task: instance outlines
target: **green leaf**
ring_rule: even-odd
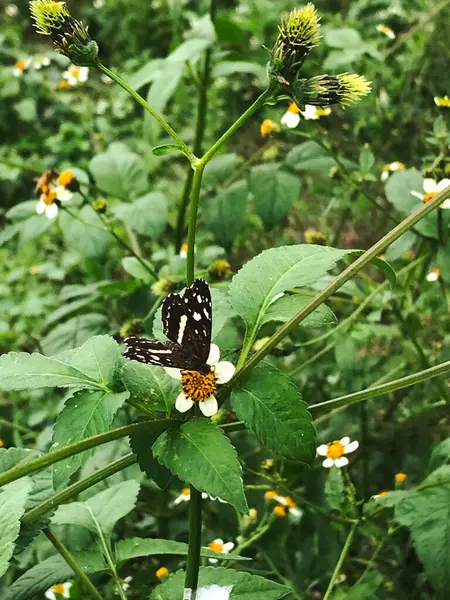
[[[125,387],[129,392],[132,398],[137,399],[152,411],[163,411],[169,414],[180,391],[180,382],[169,376],[163,368],[134,361],[126,360],[123,365],[121,376],[122,381]]]
[[[233,278],[229,290],[229,295],[232,306],[244,320],[248,330],[257,331],[271,303],[277,295],[293,287],[308,287],[315,284],[345,256],[353,251],[306,244],[293,246],[283,246],[266,250],[244,265]]]
[[[154,456],[152,447],[154,443],[158,438],[168,427],[167,423],[158,424],[158,422],[153,422],[152,430],[137,432],[130,435],[130,444],[133,452],[137,457],[139,466],[149,479],[151,479],[162,489],[166,489],[172,478],[172,473],[164,466],[159,463]]]
[[[53,447],[61,447],[109,430],[113,420],[117,412],[129,395],[128,391],[118,394],[102,391],[91,391],[83,390],[68,399],[55,424],[53,436]],[[76,454],[65,460],[56,463],[53,468],[55,487],[60,488],[66,483],[69,478],[81,465],[88,456],[88,452]]]
[[[333,510],[341,510],[345,501],[346,497],[342,473],[340,469],[336,467],[329,468],[325,486],[325,495],[327,503]]]
[[[233,389],[231,397],[232,406],[238,417],[253,431],[260,441],[272,450],[289,460],[296,461],[308,464],[315,458],[316,444],[315,430],[307,406],[293,382],[284,374],[268,364],[264,363],[255,368],[246,380]]]
[[[359,47],[363,42],[361,37],[358,31],[347,27],[341,28],[329,28],[324,31],[324,40],[327,45],[334,48],[338,48]]]
[[[163,539],[137,538],[131,538],[124,540],[119,540],[116,544],[116,557],[118,562],[126,561],[138,557],[160,555],[175,555],[186,556],[188,553],[188,544],[180,542]],[[215,552],[204,546],[201,551],[201,556],[207,558],[216,558],[220,560],[236,560],[241,561],[252,560],[248,558],[236,555]]]
[[[157,156],[167,155],[168,154],[174,152],[179,152],[184,153],[184,151],[182,147],[178,145],[174,144],[161,144],[163,145],[156,146],[152,148],[152,153]]]
[[[440,271],[440,275],[445,282],[450,283],[450,248],[447,243],[447,246],[441,246],[438,251],[437,256],[437,265]]]
[[[261,325],[270,322],[286,322],[296,313],[307,304],[311,301],[311,296],[306,296],[299,294],[293,294],[291,295],[285,295],[270,304],[261,321]],[[336,317],[329,307],[324,304],[322,304],[305,319],[299,324],[303,327],[321,327],[327,325],[332,325],[337,323]]]
[[[424,489],[416,492],[412,492],[396,506],[395,517],[400,524],[409,528],[417,555],[423,564],[427,575],[435,588],[438,598],[448,598],[450,594],[450,536],[449,532],[450,516],[450,483]],[[445,465],[434,472],[426,479],[424,483],[438,483],[443,480],[450,481],[450,465]]]
[[[430,458],[429,465],[430,469],[434,470],[450,462],[450,437],[441,442],[436,446],[434,447]]]
[[[216,64],[213,69],[212,76],[213,80],[214,80],[220,77],[226,77],[230,75],[241,74],[250,74],[256,77],[263,82],[266,82],[267,76],[266,67],[258,63],[245,61],[221,61]]]
[[[241,467],[235,450],[223,432],[210,421],[202,418],[186,422],[177,430],[168,430],[160,436],[153,446],[153,453],[160,463],[166,466],[183,481],[191,484],[198,490],[220,498],[233,505],[239,513],[246,514],[248,510],[243,488]]]
[[[388,262],[378,257],[376,257],[371,260],[372,264],[382,271],[386,276],[392,287],[395,287],[397,282],[395,272]]]
[[[312,141],[307,141],[292,148],[286,156],[284,161],[285,165],[299,172],[307,171],[327,173],[336,164],[333,158],[326,154],[325,150],[316,142]]]
[[[140,486],[138,482],[134,480],[130,480],[112,486],[109,488],[98,493],[84,502],[74,502],[60,506],[52,519],[52,523],[56,525],[61,525],[65,524],[74,525],[79,525],[85,527],[94,533],[98,533],[99,529],[105,534],[110,535],[117,521],[122,518],[134,509],[139,491]]]
[[[95,156],[90,162],[89,167],[97,185],[103,191],[113,196],[126,200],[137,197],[147,191],[148,187],[148,182],[143,159],[139,155],[129,151],[124,144],[112,144],[105,153]]]
[[[19,247],[22,247],[29,242],[33,240],[49,229],[54,223],[54,220],[49,219],[44,215],[34,215],[28,219],[21,222],[21,226],[19,238]]]
[[[60,353],[76,347],[85,342],[90,338],[98,334],[104,334],[109,332],[109,323],[107,317],[101,314],[95,313],[87,313],[78,315],[57,326],[41,340],[41,346],[45,354],[50,355]]]
[[[68,213],[61,211],[60,218],[61,228],[67,245],[71,250],[75,250],[83,256],[94,259],[105,258],[111,243],[111,236],[104,228],[103,222],[97,213],[93,210],[91,206],[83,206],[78,213],[79,217],[83,222],[73,217]],[[75,209],[72,213],[77,214]],[[91,227],[85,224],[91,224]]]
[[[61,556],[52,556],[41,561],[30,569],[13,583],[8,590],[5,600],[34,600],[41,597],[40,594],[44,592],[55,584],[73,579],[74,575],[73,571]]]
[[[250,174],[250,190],[254,197],[257,213],[261,218],[266,230],[270,230],[281,223],[292,207],[293,203],[298,199],[300,191],[300,181],[298,177],[284,171],[280,169],[280,165],[276,164],[263,164],[252,168]]]
[[[168,219],[168,201],[165,195],[160,192],[151,192],[129,203],[120,203],[115,205],[112,210],[116,217],[121,220],[129,227],[151,238],[157,238],[163,233],[166,227]]]
[[[0,247],[6,243],[21,231],[22,225],[21,221],[18,223],[14,223],[3,228],[0,234]]]
[[[351,589],[345,596],[345,600],[378,600],[380,597],[378,593],[378,590],[384,580],[384,575],[374,569],[370,569],[364,572],[361,578]]]
[[[24,513],[27,500],[32,488],[32,482],[30,478],[26,477],[7,485],[0,490],[0,577],[5,573],[8,568],[10,560],[13,554],[16,540],[19,534],[20,528],[20,520]]]
[[[243,227],[247,204],[248,194],[248,185],[246,181],[238,181],[227,188],[219,191],[216,196],[208,199],[204,206],[204,218],[207,225],[212,231],[217,242],[225,247],[229,247],[233,242],[236,236]]]
[[[360,154],[359,159],[359,163],[360,171],[364,174],[369,173],[373,166],[375,162],[375,158],[372,152],[367,148],[363,148]]]
[[[204,172],[203,181],[203,188],[219,187],[227,181],[234,173],[239,163],[239,157],[234,153],[230,153],[214,157],[207,165]]]
[[[386,260],[391,261],[397,260],[415,244],[417,240],[417,235],[412,231],[408,231],[404,234],[389,246],[385,254]]]
[[[125,271],[135,278],[140,279],[146,282],[150,282],[154,280],[154,279],[150,273],[142,264],[136,257],[124,257],[121,262],[123,267]],[[152,269],[152,264],[144,260],[145,263],[148,264],[149,268]]]
[[[131,75],[128,79],[128,83],[133,89],[138,90],[145,85],[151,82],[155,77],[160,75],[163,68],[164,63],[164,59],[152,59],[142,67],[136,72]]]
[[[288,587],[249,573],[236,571],[219,567],[200,567],[197,595],[206,599],[221,594],[220,598],[224,600],[278,600],[288,595],[292,591]],[[162,584],[156,587],[151,596],[151,600],[172,600],[182,597],[184,586],[184,579],[185,575],[183,571],[179,571],[164,580]]]

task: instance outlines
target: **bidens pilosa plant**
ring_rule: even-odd
[[[450,362],[444,353],[445,313],[436,328],[432,316],[448,303],[449,162],[447,128],[437,119],[423,172],[409,168],[405,157],[380,149],[380,164],[365,142],[356,162],[343,143],[362,134],[369,140],[382,108],[390,107],[383,84],[377,85],[375,105],[368,77],[349,71],[357,61],[369,70],[370,60],[383,64],[381,52],[352,29],[327,23],[322,38],[320,13],[312,3],[284,12],[276,25],[263,1],[260,18],[244,2],[232,17],[219,0],[211,0],[209,14],[196,17],[188,5],[167,2],[170,19],[149,19],[143,57],[127,56],[124,79],[102,61],[117,62],[116,45],[126,54],[149,6],[95,1],[80,21],[64,2],[31,0],[30,9],[36,32],[50,39],[57,54],[18,57],[9,72],[17,89],[32,89],[45,71],[47,89],[28,121],[30,129],[43,105],[40,127],[47,128],[63,117],[69,121],[23,154],[0,156],[0,166],[34,173],[36,199],[11,206],[0,238],[9,272],[0,283],[0,304],[8,315],[0,320],[0,390],[5,393],[0,423],[8,432],[0,441],[0,594],[7,600],[52,599],[242,600],[447,597],[450,590],[448,525],[450,489],[448,415]],[[440,441],[420,472],[419,459],[395,445],[414,426],[423,447],[422,415],[438,415],[430,437]],[[371,27],[385,44],[408,43],[409,31],[397,41],[397,19]],[[241,43],[260,52],[258,60],[233,60]],[[414,562],[416,596],[398,574]],[[357,128],[348,124],[352,106],[365,99]],[[21,248],[33,240],[32,265],[22,266]],[[448,95],[430,97],[435,110],[449,108]],[[433,338],[426,352],[421,345],[420,332],[429,325]],[[272,28],[274,43],[268,51],[261,36]],[[364,218],[363,236],[352,224]],[[31,104],[21,102],[18,111],[25,115]],[[8,5],[7,19],[15,19],[14,5]],[[334,50],[325,58],[322,43]]]

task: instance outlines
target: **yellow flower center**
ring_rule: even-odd
[[[328,116],[330,113],[331,112],[329,108],[324,108],[316,107],[316,115],[320,117],[324,116]]]
[[[335,460],[343,456],[345,449],[344,447],[339,440],[335,440],[335,441],[328,443],[327,456],[327,457]]]
[[[300,110],[298,106],[293,102],[292,102],[289,104],[288,111],[289,112],[296,114],[299,114],[300,112]]]
[[[69,71],[71,76],[75,78],[78,78],[80,73],[80,68],[76,66],[72,67],[71,67]]]
[[[261,124],[260,128],[260,132],[262,137],[265,137],[271,133],[278,130],[278,128],[277,124],[273,121],[269,119],[264,119]]]
[[[271,500],[276,498],[278,494],[277,493],[276,491],[270,490],[272,491],[267,491],[265,494],[265,499],[267,500]]]
[[[67,81],[67,80],[62,79],[64,80],[60,80],[59,84],[58,85],[59,88],[64,89],[62,88],[67,88],[69,85]]]
[[[182,390],[185,395],[192,400],[197,401],[202,401],[212,396],[216,390],[216,379],[215,374],[212,370],[205,374],[203,374],[197,371],[182,371]]]
[[[383,497],[387,495],[388,491],[389,490],[382,490],[384,491],[380,491],[378,495],[379,497]]]
[[[286,517],[287,513],[287,512],[284,506],[277,506],[273,508],[273,513],[276,517],[281,518]]]
[[[15,68],[22,71],[26,69],[26,61],[24,60],[20,60],[16,62]]]
[[[286,496],[284,499],[286,503],[287,506],[291,509],[293,509],[297,507],[296,503],[293,500],[290,496]]]
[[[57,584],[52,587],[52,591],[55,593],[60,594],[64,594],[64,584]]]
[[[73,174],[71,170],[66,170],[61,173],[58,178],[58,183],[63,186],[67,186],[68,185],[72,182],[73,178]]]
[[[434,98],[435,104],[439,107],[450,107],[450,98],[447,96],[443,96],[445,97],[436,97]]]
[[[188,245],[189,244],[185,243],[181,245],[180,252],[185,253],[187,253],[188,249]]]
[[[168,576],[169,572],[169,570],[165,567],[160,567],[156,572],[156,577],[161,580],[162,579]]]
[[[396,483],[401,484],[406,480],[407,476],[408,475],[402,472],[400,472],[395,475],[395,479]]]
[[[4,441],[0,439],[0,448],[4,447]]]
[[[186,496],[190,496],[190,488],[183,488],[181,492],[181,495]]]
[[[223,550],[223,544],[218,542],[211,542],[209,545],[209,547],[212,551],[217,552],[222,552]]]
[[[54,203],[54,202],[57,198],[57,193],[54,191],[49,191],[49,192],[43,195],[42,199],[43,201],[46,205],[50,205]]]
[[[423,198],[423,203],[427,203],[437,196],[437,193],[435,192],[432,192],[425,194]]]

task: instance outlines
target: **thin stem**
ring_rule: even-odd
[[[191,199],[189,215],[188,230],[187,269],[187,286],[191,285],[194,281],[195,273],[195,244],[197,224],[197,219],[202,179],[205,166],[204,164],[199,164],[195,169],[193,179]]]
[[[202,494],[191,485],[190,490],[189,523],[189,546],[186,569],[185,584],[185,591],[190,590],[189,600],[195,600],[198,583],[199,570],[200,566],[201,539],[202,529]]]
[[[191,163],[195,163],[197,159],[185,143],[181,138],[157,111],[156,111],[134,90],[118,75],[99,62],[97,62],[97,68],[112,79],[126,91],[148,112],[154,117],[163,128],[174,140],[181,148]]]
[[[376,257],[392,243],[432,211],[440,206],[450,195],[450,185],[428,203],[422,206],[398,225],[358,258],[329,284],[325,289],[320,292],[307,304],[273,334],[264,346],[254,354],[241,370],[237,372],[233,380],[233,384],[248,375],[255,366],[261,362],[282,339],[294,328],[343,285],[355,275],[367,264]]]
[[[107,466],[94,472],[87,477],[76,482],[53,496],[27,512],[22,518],[22,524],[27,525],[37,520],[49,512],[53,511],[60,505],[75,497],[83,491],[89,488],[103,480],[135,463],[137,459],[135,455],[130,453]]]
[[[62,542],[49,528],[43,530],[43,532],[58,552],[72,569],[84,587],[89,593],[90,596],[96,600],[104,600],[95,587],[82,569],[78,564],[73,556]]]
[[[351,545],[356,530],[360,522],[355,522],[352,526],[349,533],[333,573],[326,592],[322,600],[329,600],[334,586],[336,581]]]
[[[1,426],[16,430],[25,434],[31,434],[36,435],[36,432],[31,429],[15,423],[13,423],[3,418],[0,418],[0,424]]]

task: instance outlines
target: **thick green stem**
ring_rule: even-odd
[[[273,334],[264,346],[254,354],[241,370],[237,372],[232,382],[234,384],[248,375],[255,366],[261,362],[282,339],[294,328],[343,285],[355,275],[367,264],[376,257],[392,243],[432,211],[440,206],[450,195],[450,185],[428,203],[423,205],[382,238],[332,281],[325,289],[320,292],[306,305]]]
[[[135,455],[131,453],[107,466],[94,472],[87,477],[78,481],[40,504],[26,513],[22,519],[22,524],[27,525],[37,520],[46,514],[54,510],[60,505],[75,497],[83,491],[91,487],[110,476],[122,470],[135,463],[137,459]]]
[[[352,526],[349,533],[333,573],[326,592],[322,600],[329,600],[330,597],[337,578],[341,570],[341,569],[352,543],[355,532],[360,522],[355,522]]]
[[[200,492],[191,485],[190,490],[189,523],[189,548],[187,560],[185,582],[185,592],[190,589],[190,595],[186,596],[190,600],[195,600],[198,582],[200,562],[202,524],[202,497]]]
[[[157,111],[156,111],[134,90],[118,75],[99,62],[95,66],[105,74],[112,79],[119,85],[139,103],[145,110],[151,114],[180,147],[191,163],[195,162],[196,158],[185,143],[181,138]]]
[[[82,569],[78,564],[73,556],[58,537],[49,529],[45,529],[44,533],[49,540],[58,552],[72,569],[76,575],[83,587],[88,591],[90,596],[96,600],[104,600],[95,587]]]
[[[197,219],[202,179],[205,166],[203,164],[199,164],[195,169],[193,180],[189,217],[188,228],[187,271],[187,286],[191,285],[194,281],[195,275],[195,244],[197,224]]]

